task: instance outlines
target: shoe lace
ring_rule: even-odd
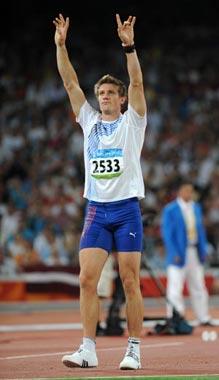
[[[139,362],[139,358],[137,354],[134,350],[134,348],[131,344],[130,346],[128,346],[126,353],[125,357],[126,356],[127,356],[131,357],[138,362]]]
[[[82,352],[84,348],[83,345],[84,344],[80,345],[78,350],[77,351],[78,353]]]

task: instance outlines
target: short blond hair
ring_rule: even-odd
[[[120,97],[127,97],[127,89],[124,83],[120,80],[108,74],[100,78],[94,87],[94,92],[97,98],[99,94],[99,89],[101,85],[107,83],[116,85],[118,88],[118,92]]]

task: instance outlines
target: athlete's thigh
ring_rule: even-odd
[[[104,212],[101,207],[91,206],[89,204],[88,208],[80,241],[80,250],[90,248],[100,248],[108,252],[112,250],[113,237],[113,233],[106,228],[106,222],[103,216]]]
[[[139,280],[140,271],[141,257],[141,253],[138,251],[135,251],[131,252],[118,252],[118,259],[119,271],[121,279],[130,276],[135,279]]]
[[[80,272],[80,278],[85,277],[88,279],[92,279],[93,282],[97,284],[99,280],[103,267],[106,261],[108,256],[108,252],[105,250],[98,248],[85,248],[80,250],[79,254]]]
[[[139,203],[134,203],[128,208],[121,210],[119,223],[118,223],[114,232],[114,236],[115,248],[117,252],[141,252],[142,250],[143,231],[142,220],[139,205]]]

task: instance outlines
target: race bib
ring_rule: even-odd
[[[111,178],[120,176],[122,174],[124,166],[123,161],[123,154],[122,149],[98,149],[90,161],[90,172],[93,177],[97,179],[111,179]]]

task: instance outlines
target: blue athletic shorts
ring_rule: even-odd
[[[141,252],[142,248],[143,229],[139,202],[137,198],[132,198],[124,200],[104,203],[101,202],[89,201],[80,243],[80,249],[89,248],[101,248],[109,252],[113,250],[120,252],[128,252],[137,251]]]

